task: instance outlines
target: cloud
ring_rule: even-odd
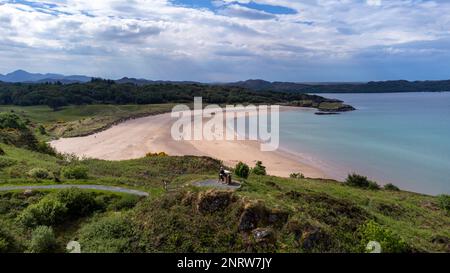
[[[56,72],[70,74],[85,74],[115,78],[125,76],[180,80],[218,81],[263,77],[274,80],[310,81],[315,79],[330,80],[357,80],[370,79],[370,73],[379,78],[399,75],[413,79],[419,77],[411,68],[425,65],[432,71],[434,67],[429,60],[438,58],[442,62],[450,62],[448,42],[450,38],[450,5],[449,1],[405,0],[331,0],[309,1],[279,0],[217,0],[213,1],[161,0],[68,0],[14,1],[0,0],[0,74],[19,68],[40,72]],[[388,64],[399,70],[397,74],[384,74],[381,64]],[[408,74],[401,73],[401,64],[405,64],[408,57]],[[379,65],[376,72],[371,67],[371,61]]]

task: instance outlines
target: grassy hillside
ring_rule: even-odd
[[[41,138],[48,139],[51,137],[69,137],[80,136],[90,134],[96,131],[103,130],[116,123],[127,119],[168,112],[173,108],[174,104],[153,104],[149,105],[93,105],[67,106],[61,107],[58,111],[54,111],[46,105],[34,106],[27,106],[23,107],[19,106],[0,105],[0,112],[13,112],[23,118],[36,132]],[[41,124],[45,130],[44,131],[38,130]]]
[[[244,186],[234,194],[215,191],[206,193],[207,189],[190,186],[192,182],[214,177],[220,162],[207,158],[157,156],[133,160],[113,162],[97,160],[66,160],[2,144],[5,155],[0,157],[2,161],[13,162],[0,168],[1,185],[46,184],[62,183],[71,184],[106,184],[146,190],[151,193],[150,197],[139,202],[137,207],[120,216],[109,215],[98,216],[76,227],[71,226],[71,222],[53,226],[63,238],[77,239],[80,234],[91,228],[103,229],[103,225],[116,224],[129,231],[119,240],[126,240],[129,247],[117,249],[111,246],[110,251],[129,251],[133,252],[154,251],[254,251],[311,252],[319,251],[346,252],[364,251],[362,246],[367,239],[361,238],[361,228],[371,220],[390,232],[405,244],[404,251],[449,251],[448,246],[450,219],[448,211],[440,207],[438,198],[403,191],[371,190],[358,189],[334,181],[307,179],[290,179],[252,175],[243,182]],[[12,217],[8,208],[0,212],[5,225],[14,226],[18,214],[32,204],[34,199],[19,192],[13,195],[2,193],[2,204],[16,204],[16,212]],[[76,166],[85,166],[88,175],[87,179],[70,179],[60,176],[61,182],[54,182],[51,175]],[[257,220],[249,229],[240,229],[244,212],[253,206]],[[44,168],[52,174],[46,179],[29,178],[29,171],[36,168]],[[255,239],[252,232],[257,228],[270,234],[268,241]],[[89,251],[104,251],[101,242],[89,244]],[[169,182],[170,192],[163,190],[163,181]],[[107,233],[103,239],[105,244],[113,239]],[[16,235],[20,237],[22,231],[18,230]],[[25,230],[27,235],[32,230]]]
[[[368,241],[379,241],[385,252],[450,252],[450,225],[449,198],[445,196],[436,197],[395,190],[359,188],[335,181],[304,178],[282,178],[252,174],[246,179],[242,179],[242,187],[234,192],[221,191],[191,186],[193,182],[215,178],[220,165],[220,161],[205,157],[177,157],[151,155],[140,159],[121,161],[85,160],[33,150],[21,143],[0,143],[0,187],[8,185],[55,184],[86,184],[113,185],[146,191],[150,194],[148,198],[141,199],[123,194],[82,190],[15,192],[0,192],[0,252],[63,252],[68,241],[77,240],[81,243],[83,252],[331,252],[364,252]],[[39,108],[25,108],[28,112],[23,112],[19,109],[13,109],[30,120],[27,126],[51,125],[56,116],[39,114]],[[21,121],[8,116],[7,122],[1,121],[2,133],[18,130],[7,126],[22,127]],[[78,109],[66,110],[66,122],[76,121],[83,112]]]

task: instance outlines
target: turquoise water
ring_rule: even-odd
[[[377,94],[319,94],[322,96],[340,99],[356,107],[357,111],[345,113],[339,115],[321,116],[314,115],[314,111],[289,111],[280,113],[280,128],[281,148],[297,153],[309,155],[309,160],[322,166],[328,175],[338,179],[343,179],[348,173],[355,172],[365,175],[381,184],[391,182],[403,189],[422,193],[433,194],[450,193],[450,91],[440,93],[399,93]]]

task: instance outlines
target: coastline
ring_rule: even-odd
[[[268,174],[287,178],[292,173],[303,173],[306,177],[317,178],[329,178],[321,167],[311,162],[304,156],[287,152],[280,149],[272,152],[260,152],[260,142],[251,140],[229,141],[224,140],[212,141],[203,140],[197,141],[178,141],[171,139],[170,126],[173,120],[168,112],[164,114],[154,115],[124,121],[105,130],[86,136],[70,138],[62,138],[49,142],[58,152],[73,154],[82,157],[110,160],[124,160],[140,158],[145,156],[149,152],[155,153],[164,152],[172,156],[180,156],[189,155],[213,157],[223,161],[226,166],[233,167],[237,162],[242,161],[251,167],[255,165],[256,161],[262,161],[266,167]],[[281,111],[297,111],[300,107],[288,107],[282,106]]]

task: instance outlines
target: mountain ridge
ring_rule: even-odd
[[[260,79],[250,79],[244,81],[217,83],[207,83],[192,81],[149,80],[141,78],[123,77],[113,81],[120,84],[132,84],[141,86],[146,85],[171,84],[189,84],[238,87],[245,88],[254,91],[269,91],[280,92],[303,93],[381,93],[404,92],[431,92],[450,91],[450,80],[409,81],[405,80],[374,81],[366,82],[318,82],[314,83],[298,82],[268,81]],[[24,70],[18,70],[4,75],[0,74],[0,81],[14,83],[54,83],[58,82],[64,84],[85,83],[91,81],[94,77],[90,77],[83,75],[74,75],[66,76],[61,74],[49,73],[44,74],[38,73],[30,73]]]

